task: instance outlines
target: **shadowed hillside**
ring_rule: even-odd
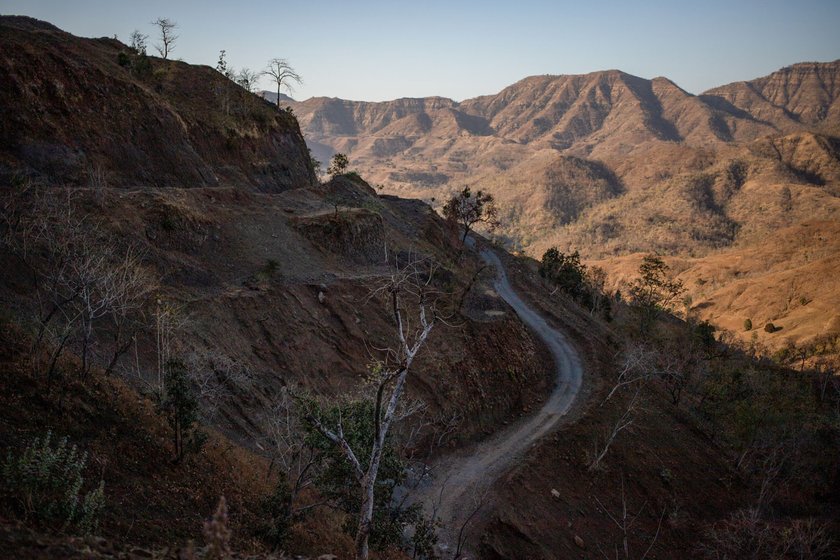
[[[770,247],[779,230],[807,220],[836,221],[840,207],[840,168],[838,96],[839,62],[797,64],[759,79],[722,86],[695,97],[664,77],[647,80],[614,70],[574,76],[534,76],[520,81],[495,94],[457,102],[437,98],[375,103],[314,99],[293,103],[308,141],[323,160],[336,151],[347,153],[353,165],[389,192],[423,199],[437,206],[457,187],[464,184],[493,193],[501,207],[502,226],[496,232],[503,243],[537,257],[554,244],[563,251],[579,250],[585,258],[600,258],[651,251],[669,255],[698,257],[729,248]],[[472,118],[471,127],[452,117],[453,113]],[[822,317],[815,317],[811,335],[817,335]],[[714,316],[726,323],[736,322],[735,317]],[[829,276],[830,292],[836,291],[834,278]]]
[[[2,17],[0,32],[0,551],[17,558],[279,559],[289,557],[384,559],[601,557],[604,550],[647,550],[652,558],[778,557],[836,557],[840,477],[839,384],[829,369],[807,369],[805,360],[837,348],[837,317],[823,327],[827,337],[801,360],[795,347],[773,363],[756,350],[779,331],[805,340],[817,317],[837,306],[830,270],[836,257],[838,141],[823,130],[778,130],[721,101],[718,108],[663,79],[647,81],[614,70],[586,76],[528,78],[497,95],[461,103],[439,98],[368,104],[322,99],[276,107],[208,67],[150,57],[111,39],[82,39],[28,18]],[[361,177],[364,162],[396,192],[442,195],[463,182],[494,192],[506,222],[505,242],[535,250],[552,245],[610,256],[610,278],[585,274],[576,255],[541,264],[459,228],[457,215],[444,219],[425,202],[382,193]],[[307,129],[321,130],[313,150],[340,148],[354,154],[350,169],[319,181],[295,115]],[[777,321],[760,340],[739,341],[697,317],[703,312],[725,326],[734,314]],[[683,255],[659,262],[662,277],[651,278],[630,253],[646,247]],[[672,275],[694,283],[687,300]]]
[[[262,191],[278,191],[315,181],[296,119],[238,87],[211,68],[134,54],[124,45],[112,39],[78,39],[48,24],[21,17],[0,18],[0,96],[4,101],[0,138],[0,171],[37,174],[49,180],[85,185],[97,182],[120,186],[144,185],[190,187],[245,184]],[[224,110],[208,111],[207,106],[221,106]]]

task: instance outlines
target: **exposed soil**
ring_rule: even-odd
[[[488,491],[495,481],[520,459],[527,449],[559,425],[578,397],[583,380],[583,369],[577,352],[562,333],[548,325],[544,319],[518,296],[512,288],[500,259],[491,248],[481,248],[481,258],[495,270],[494,289],[529,328],[548,348],[555,365],[556,377],[554,388],[540,409],[527,417],[499,431],[489,438],[438,461],[433,468],[433,478],[418,489],[416,500],[424,502],[428,511],[438,516],[443,524],[439,545],[442,551],[453,551],[458,547],[459,531],[475,515],[478,504],[474,503],[475,498]],[[471,246],[476,245],[471,237]]]

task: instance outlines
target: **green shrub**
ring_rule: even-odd
[[[168,378],[166,382],[166,391],[160,404],[159,409],[166,419],[172,429],[173,446],[175,451],[174,461],[179,462],[188,453],[199,453],[207,439],[207,434],[198,428],[199,403],[194,390],[188,377],[186,366],[180,360],[169,360],[168,365]]]
[[[751,319],[747,318],[749,319],[745,319],[744,324],[744,330],[747,331],[751,331],[753,327]]]
[[[350,172],[344,173],[344,177],[358,183],[359,182],[364,182],[364,181],[357,171],[351,171]]]
[[[285,474],[281,472],[281,476],[274,491],[260,502],[260,517],[263,521],[258,529],[258,533],[265,541],[270,546],[275,550],[285,545],[293,519],[293,510],[292,497]]]
[[[118,63],[121,67],[127,67],[131,65],[131,60],[128,54],[124,52],[120,52],[118,55],[117,59]]]
[[[279,262],[275,259],[267,259],[266,263],[263,268],[262,271],[266,276],[271,277],[279,270]]]
[[[165,214],[162,218],[160,223],[161,227],[164,231],[171,232],[175,231],[177,228],[177,224],[175,218],[169,214]]]
[[[773,333],[777,331],[779,329],[771,322],[767,322],[764,327],[764,331],[768,333]]]
[[[586,274],[586,266],[581,264],[578,250],[566,256],[555,247],[551,247],[544,253],[539,266],[539,274],[563,292],[574,298],[588,303],[590,296],[585,282]]]
[[[16,499],[24,515],[42,521],[61,521],[66,526],[73,525],[82,533],[87,534],[96,530],[105,501],[104,482],[82,496],[81,492],[84,485],[83,473],[87,458],[87,453],[79,453],[76,445],[69,445],[66,437],[60,439],[54,446],[51,432],[47,432],[42,438],[35,437],[19,455],[9,452],[2,470],[2,483],[7,493]]]

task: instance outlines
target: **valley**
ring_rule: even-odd
[[[0,18],[0,557],[44,559],[284,560],[293,558],[550,560],[557,558],[829,559],[840,554],[840,314],[840,225],[840,63],[800,63],[761,78],[691,95],[667,78],[644,79],[616,70],[566,76],[531,76],[497,93],[456,102],[441,96],[370,103],[319,97],[301,101],[258,93],[220,62],[216,69],[152,54],[143,41],[80,37],[25,15]]]
[[[664,255],[675,268],[685,257],[696,262],[732,259],[728,256],[742,253],[770,255],[782,239],[788,255],[810,253],[810,238],[793,233],[804,221],[816,225],[815,236],[831,240],[840,207],[840,146],[836,140],[840,118],[840,62],[797,64],[756,80],[729,84],[692,96],[664,77],[646,80],[616,70],[576,76],[533,76],[494,94],[457,102],[443,98],[409,99],[372,103],[320,98],[286,102],[299,117],[303,133],[315,157],[325,162],[336,152],[346,153],[354,165],[385,192],[424,200],[439,209],[451,192],[466,185],[492,193],[500,203],[502,225],[494,234],[503,245],[538,259],[552,245],[565,252],[579,251],[585,259],[613,271],[612,286],[618,289],[622,276],[618,263],[628,257],[636,263],[646,251]],[[766,287],[762,295],[764,317],[795,328],[761,341],[774,351],[791,342],[802,345],[833,333],[821,313],[789,315],[782,291]],[[749,309],[710,307],[698,301],[697,313],[748,342],[752,335],[740,328]],[[831,274],[821,276],[820,288],[803,295],[824,309],[835,309],[840,288]],[[788,269],[784,283],[805,284],[814,276],[802,269]],[[686,270],[685,279],[693,299],[704,297],[694,286],[705,279]],[[837,253],[828,252],[825,267],[838,267]],[[744,288],[726,283],[729,293]],[[727,280],[717,275],[715,289]],[[746,268],[740,274],[764,273]]]

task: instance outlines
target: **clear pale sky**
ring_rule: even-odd
[[[575,74],[614,68],[645,78],[667,76],[689,92],[698,93],[717,85],[758,77],[795,62],[840,59],[840,0],[648,0],[636,2],[615,0],[517,0],[502,2],[491,0],[412,0],[294,0],[221,1],[213,0],[0,0],[0,13],[26,15],[46,20],[73,34],[90,37],[117,35],[125,43],[134,28],[150,35],[150,44],[154,43],[155,29],[149,22],[160,16],[177,21],[179,38],[171,56],[192,63],[215,66],[220,48],[227,51],[229,65],[260,70],[271,57],[286,57],[304,79],[304,85],[295,88],[295,99],[324,96],[361,100],[378,100],[439,95],[459,100],[498,91],[524,77],[537,74]]]

